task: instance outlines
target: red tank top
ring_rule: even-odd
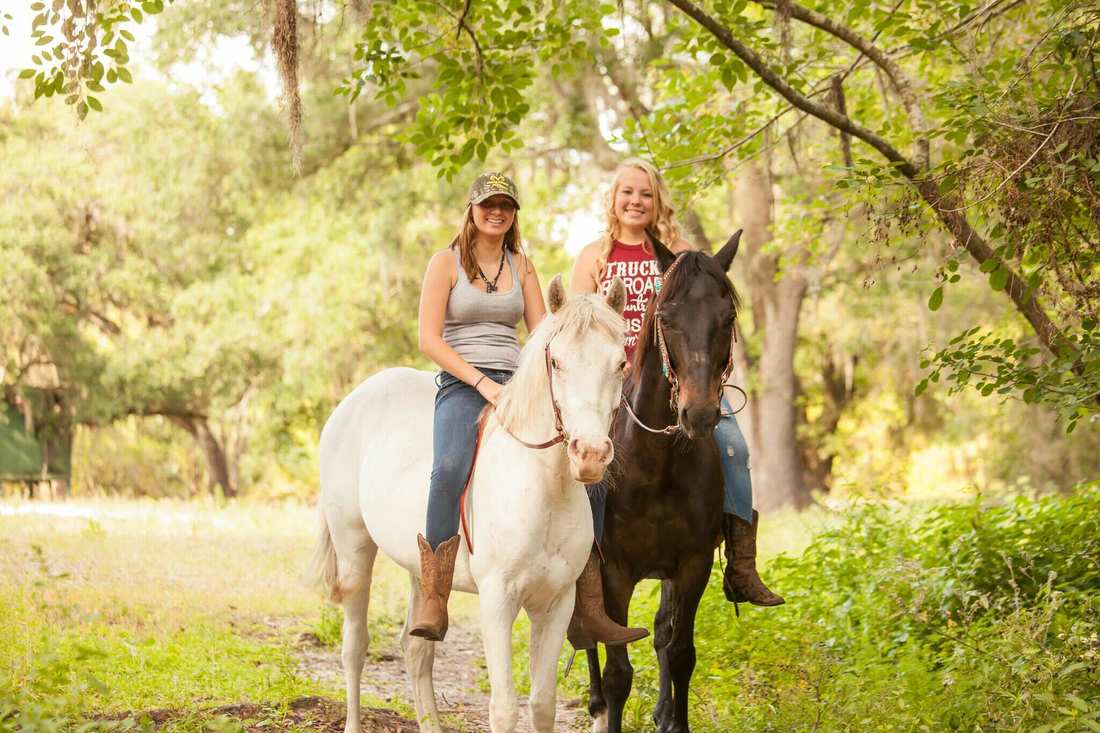
[[[605,293],[616,276],[622,279],[626,287],[627,299],[623,315],[626,322],[626,335],[625,348],[628,359],[632,358],[637,344],[645,312],[652,296],[659,289],[660,275],[656,260],[644,244],[628,245],[615,240],[608,256],[607,264],[601,277],[600,286],[601,292]]]

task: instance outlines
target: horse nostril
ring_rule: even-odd
[[[580,443],[579,439],[574,438],[569,441],[568,447],[568,451],[572,454],[577,455],[580,451],[579,447]]]

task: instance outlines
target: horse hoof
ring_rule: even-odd
[[[604,710],[594,717],[593,722],[592,733],[608,733],[608,712],[606,708]]]

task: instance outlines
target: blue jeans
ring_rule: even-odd
[[[752,515],[753,507],[748,445],[739,426],[735,416],[731,414],[721,418],[715,430],[715,436],[719,452],[724,485],[724,493],[723,512],[733,514],[746,521],[752,523]],[[731,407],[723,395],[721,406],[724,413],[733,411]]]
[[[719,452],[724,486],[723,512],[737,516],[752,523],[752,490],[747,443],[733,414],[721,418],[715,429],[715,438]],[[605,480],[587,487],[593,518],[594,534],[597,542],[601,541],[606,510],[607,485]],[[723,413],[732,411],[724,396],[721,404]]]
[[[428,500],[425,536],[433,550],[442,542],[456,535],[459,529],[459,501],[474,458],[478,417],[487,402],[475,389],[447,372],[442,372],[436,377],[439,388],[435,400],[433,427],[433,459]],[[513,372],[481,368],[481,372],[494,381],[504,384],[511,378]]]

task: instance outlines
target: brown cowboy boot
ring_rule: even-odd
[[[725,552],[727,563],[725,570],[723,586],[726,598],[735,605],[735,612],[739,615],[738,602],[746,602],[760,606],[775,606],[785,603],[784,599],[767,588],[757,573],[755,562],[756,554],[756,539],[758,524],[758,512],[753,509],[753,520],[751,524],[733,514],[723,514],[723,532],[725,540]]]
[[[608,645],[622,645],[645,638],[649,633],[647,629],[626,627],[620,625],[608,617],[604,611],[602,581],[599,560],[593,551],[576,583],[576,597],[574,610],[567,632],[567,638],[576,650],[595,648],[598,641]]]
[[[439,544],[433,554],[428,541],[419,533],[417,538],[420,552],[421,575],[420,579],[421,591],[421,600],[417,615],[417,621],[409,631],[411,635],[421,637],[433,641],[443,641],[448,628],[447,604],[452,585],[455,561],[460,541],[458,534]]]

